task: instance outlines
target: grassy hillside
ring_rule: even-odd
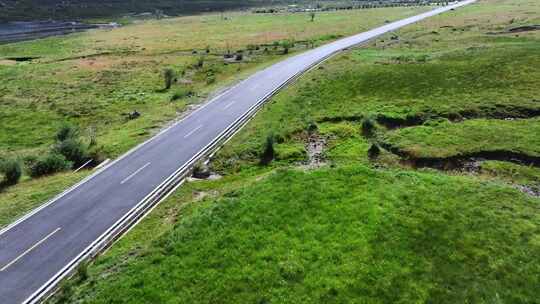
[[[478,183],[469,178],[447,177],[440,174],[382,171],[356,166],[352,168],[326,169],[308,173],[292,170],[282,170],[254,184],[228,193],[218,199],[203,200],[188,207],[173,228],[146,249],[135,250],[126,262],[107,269],[102,258],[92,270],[82,298],[85,303],[331,303],[369,302],[378,303],[412,302],[459,303],[490,303],[494,302],[527,303],[536,299],[540,266],[534,257],[540,253],[539,233],[540,216],[538,202],[507,188],[488,183]]]
[[[540,66],[534,55],[539,43],[539,32],[506,33],[512,27],[539,23],[535,1],[498,0],[486,1],[421,22],[328,61],[276,96],[211,162],[211,167],[224,175],[220,180],[188,182],[106,253],[68,282],[50,303],[320,303],[535,303],[540,296],[538,289],[540,274],[540,230],[539,167],[514,160],[468,159],[474,167],[462,165],[449,170],[419,169],[410,166],[409,157],[385,148],[395,143],[431,157],[445,157],[457,151],[484,151],[493,146],[519,150],[524,155],[535,156]],[[269,135],[274,139],[274,158],[269,165],[260,164]],[[375,145],[380,146],[380,154],[367,153]]]
[[[109,31],[96,31],[0,46],[0,77],[5,80],[0,86],[0,158],[18,159],[24,164],[33,164],[38,157],[48,153],[55,142],[55,134],[64,123],[68,122],[79,126],[84,143],[93,138],[104,157],[116,157],[156,133],[171,121],[188,113],[213,94],[261,68],[297,52],[382,24],[387,20],[403,18],[425,10],[427,8],[389,8],[357,11],[322,12],[313,23],[306,14],[259,15],[242,13],[229,13],[226,20],[219,15],[195,16],[143,22]],[[46,191],[49,195],[60,189],[52,186],[53,176],[33,181],[27,177],[29,166],[25,166],[25,174],[20,185],[0,190],[0,204],[10,216],[2,216],[2,225],[42,203],[45,197],[41,195],[33,195],[31,189],[42,194],[38,184],[47,185],[56,191]],[[176,78],[169,90],[164,90],[163,72],[171,68]],[[296,42],[287,55],[282,44],[284,40]],[[141,118],[130,120],[127,114],[135,110],[141,113]],[[80,177],[76,175],[65,175],[66,182],[74,183]],[[22,57],[35,57],[39,58],[28,62],[13,60]],[[236,52],[242,52],[242,60],[236,60]],[[232,59],[223,58],[229,52],[234,55]],[[11,196],[18,193],[19,198],[14,201]]]

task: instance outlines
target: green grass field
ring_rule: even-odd
[[[90,268],[90,279],[84,282],[81,300],[86,303],[346,303],[355,302],[393,303],[397,302],[476,303],[527,303],[536,299],[540,266],[533,257],[540,253],[538,200],[532,200],[514,190],[489,183],[479,183],[469,178],[449,177],[439,174],[417,173],[397,171],[378,171],[359,166],[306,173],[293,170],[281,170],[254,184],[228,193],[218,199],[208,199],[186,206],[174,227],[147,247],[135,251],[127,261],[117,260],[117,265],[105,256]]]
[[[426,157],[445,158],[458,155],[469,154],[484,151],[507,151],[535,157],[540,157],[540,118],[508,121],[482,119],[468,120],[461,123],[454,123],[444,122],[431,126],[410,127],[391,132],[386,136],[385,141],[396,148],[414,157]]]
[[[188,182],[106,253],[65,284],[50,303],[438,303],[535,303],[539,297],[540,272],[540,198],[517,186],[540,187],[540,168],[505,161],[483,160],[477,171],[414,169],[401,162],[401,157],[383,149],[377,159],[367,157],[372,144],[395,143],[419,156],[440,157],[490,149],[506,149],[537,156],[539,64],[538,60],[539,32],[491,35],[519,25],[538,24],[538,10],[534,1],[499,0],[486,1],[413,25],[328,61],[273,98],[248,125],[213,158],[210,167],[224,175],[221,180]],[[321,168],[306,167],[313,138],[324,143]],[[259,163],[269,133],[275,138],[275,160],[267,166]],[[366,136],[365,118],[376,122],[372,136]]]
[[[426,6],[361,10],[319,13],[312,23],[308,14],[255,14],[236,12],[225,13],[226,20],[218,14],[213,14],[139,22],[113,30],[97,30],[65,36],[4,45],[0,46],[0,97],[0,158],[34,159],[50,150],[56,131],[66,122],[80,126],[85,142],[93,135],[107,157],[114,158],[150,137],[175,119],[184,115],[211,96],[262,68],[285,58],[282,47],[273,45],[284,40],[296,40],[296,46],[291,49],[290,54],[307,50],[309,41],[315,46],[383,24],[387,20],[396,20],[427,10]],[[0,226],[4,225],[44,202],[63,188],[55,185],[57,177],[46,177],[32,181],[25,176],[20,185],[0,190]],[[177,81],[170,90],[164,91],[163,71],[167,68],[174,69]],[[229,51],[233,53],[240,50],[244,52],[242,62],[226,62],[222,56]],[[66,174],[61,177],[64,185],[77,182],[82,176]],[[135,110],[143,114],[138,120],[128,120],[126,114]],[[39,57],[31,62],[17,62],[8,58]],[[13,199],[13,195],[23,198],[33,191],[36,199]],[[203,67],[196,66],[202,57]]]

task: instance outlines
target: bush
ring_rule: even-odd
[[[61,142],[62,141],[66,141],[64,140],[78,138],[79,136],[79,130],[77,127],[70,124],[64,123],[58,131],[56,135],[56,139]]]
[[[376,130],[376,126],[375,122],[372,118],[368,117],[367,117],[362,120],[362,135],[368,138],[370,138],[374,136]]]
[[[260,163],[263,165],[268,165],[275,157],[274,140],[274,136],[272,135],[268,135],[266,141],[264,145],[263,153],[261,155]]]
[[[165,88],[165,90],[167,90],[171,88],[175,76],[175,72],[171,69],[165,69],[163,73]]]
[[[39,177],[67,170],[72,167],[72,163],[67,160],[64,156],[60,154],[52,153],[38,160],[30,169],[30,175],[33,177]]]
[[[208,85],[212,84],[216,82],[216,76],[213,74],[208,74],[206,78],[206,82]]]
[[[5,160],[7,161],[3,161],[0,165],[0,171],[4,176],[4,183],[8,185],[14,185],[18,183],[21,177],[22,173],[22,169],[21,164],[19,161],[13,160]]]
[[[283,54],[287,54],[289,53],[289,49],[294,47],[294,42],[290,40],[285,40],[280,43],[280,44],[283,49]]]
[[[85,163],[88,159],[88,149],[80,140],[76,139],[67,139],[57,144],[54,150],[55,153],[63,155],[67,160],[73,162],[74,166],[79,166]]]
[[[194,178],[203,179],[210,177],[211,173],[207,166],[201,161],[198,161],[193,168],[193,172],[192,175]]]
[[[88,158],[93,160],[92,164],[90,165],[95,166],[96,166],[105,160],[107,156],[102,146],[93,146],[89,148],[88,157]]]
[[[204,57],[202,56],[198,58],[196,65],[197,68],[202,68],[204,65]]]
[[[373,144],[368,151],[368,158],[372,160],[376,159],[380,155],[381,151],[380,147],[378,145],[374,144]]]

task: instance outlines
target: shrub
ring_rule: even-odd
[[[368,117],[367,117],[362,120],[362,135],[366,137],[370,138],[374,136],[376,130],[376,126],[375,122],[372,118]]]
[[[201,161],[198,161],[193,168],[193,172],[192,175],[194,178],[203,179],[210,177],[211,173],[210,171],[205,164]]]
[[[171,88],[175,76],[175,72],[171,69],[165,69],[163,73],[165,88],[165,90],[167,90]]]
[[[8,185],[14,185],[18,183],[21,177],[22,173],[21,163],[19,161],[13,160],[4,160],[0,166],[0,171],[4,176],[4,183]]]
[[[88,271],[88,263],[84,262],[77,268],[77,279],[79,283],[83,282],[87,280],[89,276]]]
[[[381,151],[378,145],[374,144],[373,144],[368,151],[368,158],[372,160],[377,158],[380,155]]]
[[[208,85],[212,84],[216,82],[216,76],[213,74],[208,74],[206,78],[206,82]]]
[[[313,132],[317,131],[318,127],[316,123],[312,121],[310,121],[307,126],[306,129],[309,133],[313,133]]]
[[[287,54],[289,53],[289,49],[294,47],[294,42],[289,40],[285,40],[280,43],[282,48],[283,48],[283,54]]]
[[[60,154],[52,153],[38,160],[30,169],[30,175],[33,177],[39,177],[67,170],[72,167],[72,163],[67,160],[64,156]]]
[[[80,140],[76,139],[67,139],[57,144],[54,150],[57,154],[63,155],[67,160],[73,162],[74,166],[79,166],[83,164],[88,160],[88,149]]]
[[[274,136],[272,135],[268,135],[265,142],[263,152],[262,152],[260,161],[262,165],[267,165],[273,160],[275,156],[274,141]]]
[[[196,65],[197,68],[202,68],[204,65],[204,57],[202,56],[198,58]]]
[[[90,147],[88,153],[88,158],[93,160],[92,164],[90,165],[96,166],[105,160],[106,158],[107,157],[103,147],[95,145],[95,146]]]
[[[79,132],[79,128],[70,124],[66,123],[59,127],[61,128],[57,131],[56,138],[59,141],[64,141],[68,139],[71,139],[78,138],[80,133]]]
[[[240,53],[236,53],[235,58],[236,61],[242,61],[243,59],[243,54],[239,52]]]

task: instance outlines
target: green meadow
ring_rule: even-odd
[[[329,60],[274,97],[210,162],[210,168],[224,177],[217,180],[190,180],[107,252],[79,270],[49,303],[535,303],[540,297],[540,262],[540,199],[534,189],[540,189],[540,170],[536,165],[490,159],[471,159],[479,165],[474,171],[461,166],[450,170],[411,167],[408,158],[450,158],[457,155],[495,150],[513,151],[529,157],[538,157],[539,70],[539,31],[509,32],[511,28],[540,23],[535,1],[498,0],[484,1],[407,27]],[[272,162],[262,162],[270,145],[273,155]],[[388,147],[408,152],[406,157]]]

